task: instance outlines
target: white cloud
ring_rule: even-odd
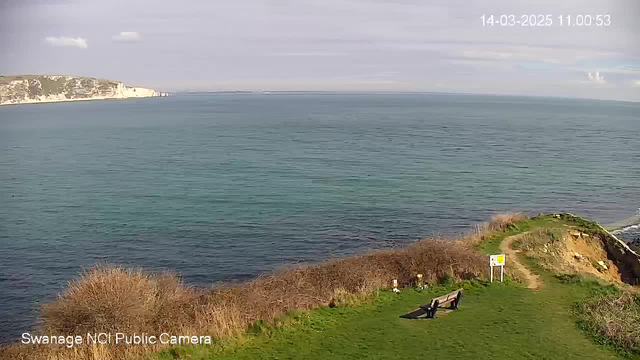
[[[587,72],[588,77],[591,82],[599,84],[604,84],[606,83],[603,75],[601,75],[599,71],[596,71],[592,72]]]
[[[376,90],[380,80],[392,80],[399,86],[428,91],[438,83],[448,90],[464,92],[475,91],[518,94],[600,97],[640,100],[640,86],[634,82],[640,78],[640,47],[636,46],[640,29],[640,23],[636,20],[639,1],[628,0],[592,1],[586,6],[583,0],[538,0],[535,6],[523,0],[470,2],[462,0],[437,1],[389,0],[270,1],[256,0],[221,2],[198,0],[199,6],[185,7],[178,2],[146,0],[130,1],[54,1],[55,6],[48,6],[51,0],[16,1],[33,5],[9,7],[6,12],[9,52],[15,54],[0,64],[0,73],[47,72],[53,59],[59,66],[56,72],[74,73],[79,66],[89,72],[94,67],[104,73],[117,73],[121,79],[134,78],[152,88],[160,80],[177,91],[197,81],[203,89],[218,90],[225,81],[239,80],[232,85],[269,89],[267,79],[280,88],[290,86],[303,90],[308,84],[295,82],[299,79],[316,81],[311,86],[328,90],[350,88],[365,89],[364,80],[371,82],[370,90]],[[29,47],[20,45],[18,34],[30,32],[45,34],[35,39],[43,45],[45,36],[74,35],[92,39],[92,50],[100,38],[118,47],[135,47],[138,55],[164,59],[151,69],[140,62],[124,68],[108,57],[100,57],[88,66],[82,57],[49,58],[28,56]],[[577,6],[591,13],[610,14],[615,21],[607,30],[560,27],[555,14],[552,26],[544,29],[483,27],[479,15],[495,13],[529,14],[542,8],[553,14],[571,13]],[[166,46],[157,46],[149,34],[157,34]],[[80,32],[68,32],[70,29],[85,29]],[[0,4],[0,19],[5,15]],[[175,71],[187,68],[199,71]],[[212,42],[217,46],[201,46]]]
[[[84,49],[88,48],[87,40],[83,38],[77,37],[79,38],[73,38],[61,36],[62,37],[46,37],[45,40],[49,45],[60,47],[75,47]]]
[[[133,42],[141,40],[141,36],[140,33],[131,31],[123,31],[125,32],[120,32],[119,34],[112,37],[113,41],[124,42]]]
[[[638,80],[633,80],[632,83],[632,87],[639,88],[640,88],[640,79],[636,79]]]

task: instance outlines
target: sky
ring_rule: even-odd
[[[572,97],[640,101],[640,0],[583,1],[453,0],[193,0],[0,0],[0,75],[59,74],[98,77],[123,81],[127,85],[148,87],[164,91],[253,90],[418,91]],[[498,25],[501,15],[514,15],[514,22],[529,14],[551,16],[552,26]],[[590,16],[592,26],[567,26],[566,15],[576,24],[578,15]],[[494,17],[494,26],[483,24],[482,15]],[[604,25],[596,26],[598,14]],[[564,16],[562,26],[557,16]]]

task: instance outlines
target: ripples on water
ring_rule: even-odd
[[[0,189],[0,339],[14,339],[36,319],[38,302],[51,300],[82,267],[101,262],[140,266],[153,270],[170,269],[183,274],[188,283],[205,284],[221,280],[247,279],[286,263],[318,261],[396,242],[405,243],[433,232],[460,232],[500,211],[569,211],[607,223],[629,217],[638,206],[640,167],[638,104],[595,101],[479,96],[421,95],[210,95],[138,100],[64,103],[0,108]]]
[[[613,232],[613,234],[620,239],[627,242],[633,242],[640,246],[640,224],[635,224],[627,226]]]

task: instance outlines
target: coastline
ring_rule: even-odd
[[[166,97],[171,96],[167,93],[161,93],[161,95],[143,96],[121,97],[106,97],[106,96],[87,98],[58,99],[43,100],[45,101],[31,99],[20,102],[14,103],[0,103],[0,106],[20,105],[35,104],[39,104],[56,103],[65,102],[88,101],[113,100],[139,99],[145,98],[149,98]]]
[[[169,96],[167,93],[148,88],[131,86],[127,86],[123,82],[103,79],[73,76],[53,75],[24,75],[0,76],[0,105],[5,105],[39,103],[90,100],[116,99]]]
[[[638,246],[640,243],[640,215],[636,215],[616,222],[602,226],[613,235],[620,239],[622,241],[628,244]]]
[[[640,223],[640,215],[636,215],[610,224],[604,224],[603,227],[607,230],[612,232],[619,231],[623,231],[631,226],[639,225]]]
[[[210,345],[217,342],[233,343],[251,334],[255,326],[290,327],[283,322],[283,316],[296,312],[308,315],[310,311],[322,308],[362,308],[378,299],[381,293],[390,294],[391,284],[409,292],[423,281],[421,275],[416,283],[415,274],[424,274],[424,283],[428,289],[455,284],[467,286],[488,286],[485,266],[486,255],[502,242],[531,233],[543,240],[559,226],[568,226],[566,241],[589,241],[593,238],[602,241],[601,253],[580,255],[601,258],[603,253],[613,256],[612,262],[605,260],[609,266],[623,267],[631,279],[615,278],[613,282],[630,284],[640,273],[640,257],[598,224],[568,213],[547,214],[529,218],[519,213],[498,215],[458,238],[426,238],[402,248],[393,248],[350,256],[313,265],[291,267],[244,282],[223,284],[213,288],[196,288],[186,285],[175,273],[153,273],[113,266],[97,266],[82,273],[53,301],[42,306],[40,327],[22,335],[22,341],[0,345],[0,358],[49,359],[53,358],[84,359],[126,359],[141,356],[155,357],[159,352],[178,345]],[[505,286],[522,287],[511,281],[516,273],[510,268],[507,274],[510,278]],[[111,332],[115,332],[115,343],[111,342]],[[86,342],[80,334],[87,334]],[[210,347],[200,348],[209,351]]]

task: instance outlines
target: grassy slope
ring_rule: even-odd
[[[487,254],[496,254],[500,253],[500,244],[506,237],[529,231],[536,228],[545,227],[549,228],[562,226],[566,224],[562,220],[556,219],[550,216],[540,216],[542,217],[533,218],[516,224],[512,227],[504,232],[498,233],[477,246],[477,249],[482,251]]]
[[[570,310],[574,303],[585,298],[600,286],[593,282],[577,284],[559,281],[551,274],[544,272],[528,261],[530,267],[541,274],[545,282],[544,289],[533,291],[515,283],[497,284],[467,283],[465,295],[459,310],[435,320],[409,320],[398,316],[416,309],[418,305],[427,302],[431,297],[443,294],[452,288],[435,288],[422,293],[407,289],[399,295],[384,291],[373,304],[358,307],[324,308],[305,314],[294,315],[288,319],[297,324],[278,328],[262,327],[240,343],[214,347],[186,347],[162,353],[160,359],[188,358],[193,359],[341,359],[366,358],[372,359],[409,358],[475,359],[495,356],[518,359],[607,359],[618,358],[624,354],[607,347],[598,345],[579,329]],[[565,222],[546,216],[520,223],[515,227],[488,240],[479,247],[487,253],[497,253],[501,241],[506,237],[538,227],[557,226]]]

